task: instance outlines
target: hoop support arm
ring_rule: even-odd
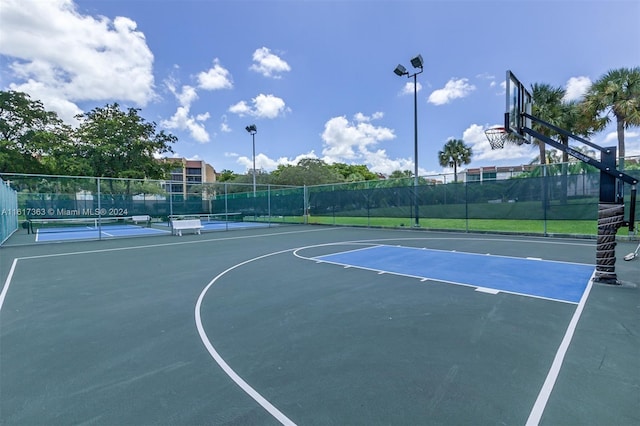
[[[636,185],[639,181],[635,178],[614,168],[613,169],[604,165],[599,161],[556,141],[549,137],[525,126],[522,131],[541,141],[584,162],[597,168],[603,172],[613,177],[631,185]],[[594,147],[601,151],[607,151],[607,150],[594,144],[589,141],[588,145]],[[582,138],[578,138],[570,133],[564,132],[569,136],[577,139],[578,141],[583,142]]]
[[[532,121],[542,125],[558,133],[568,137],[574,139],[595,149],[602,152],[609,150],[606,148],[604,148],[588,140],[576,135],[569,132],[563,129],[529,114],[527,113],[522,113],[522,116],[526,117]]]

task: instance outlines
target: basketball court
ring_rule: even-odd
[[[636,179],[615,168],[615,148],[602,148],[580,138],[575,139],[600,150],[600,159],[587,157],[533,130],[532,124],[549,125],[531,115],[532,99],[525,86],[508,70],[505,126],[486,133],[494,149],[504,148],[506,143],[545,142],[601,170],[597,240],[348,227],[232,223],[212,224],[210,230],[235,230],[174,237],[168,224],[122,229],[122,232],[154,232],[126,239],[100,227],[90,230],[95,241],[57,239],[58,244],[30,244],[1,247],[0,256],[0,413],[4,425],[57,424],[138,425],[143,424],[363,424],[430,424],[623,425],[640,424],[640,370],[637,365],[640,345],[638,249],[633,241],[616,241],[616,231],[625,223],[622,184],[632,184],[628,226],[634,232]]]
[[[637,405],[640,380],[637,365],[640,325],[637,320],[638,284],[637,262],[617,262],[621,286],[593,283],[595,242],[583,240],[294,225],[220,233],[65,243],[2,248],[0,263],[3,282],[0,310],[0,401],[3,424],[497,424],[634,424],[640,421]],[[632,243],[619,244],[620,257],[634,248]]]

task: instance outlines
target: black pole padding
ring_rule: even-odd
[[[634,232],[635,228],[635,220],[636,198],[636,185],[632,185],[631,188],[630,200],[629,213],[629,232],[630,234]]]

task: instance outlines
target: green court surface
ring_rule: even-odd
[[[637,242],[618,242],[616,270],[622,285],[595,284],[583,276],[595,263],[595,241],[586,239],[519,237],[501,235],[293,225],[197,235],[145,237],[0,247],[0,425],[256,425],[281,424],[318,425],[524,425],[640,425],[640,258],[625,263],[621,257],[635,249]],[[544,292],[553,286],[563,291]]]

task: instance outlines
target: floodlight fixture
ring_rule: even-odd
[[[411,59],[411,63],[414,68],[423,68],[424,64],[422,56],[420,54],[415,57]]]
[[[399,76],[403,76],[408,74],[408,72],[404,66],[400,64],[398,64],[394,71],[395,74]]]
[[[255,161],[256,163],[255,146],[255,135],[257,132],[257,128],[255,124],[251,124],[245,128],[252,136],[252,140],[253,162],[253,168],[252,172],[253,178],[253,193],[255,199],[256,193],[256,166]]]

